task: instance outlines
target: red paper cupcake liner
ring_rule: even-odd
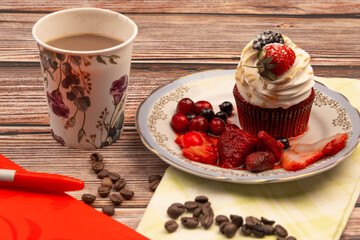
[[[288,138],[297,136],[303,133],[307,127],[312,106],[315,95],[314,88],[309,97],[303,101],[286,109],[280,108],[263,108],[252,104],[246,101],[240,94],[235,83],[233,91],[237,107],[239,120],[242,129],[256,136],[259,131],[263,130],[273,137],[273,138],[284,137]]]

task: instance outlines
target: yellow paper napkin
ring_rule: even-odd
[[[299,239],[317,239],[331,240],[339,239],[346,225],[360,192],[360,152],[359,147],[350,157],[329,171],[307,178],[284,183],[276,183],[252,185],[219,182],[194,176],[171,167],[167,169],[160,184],[150,202],[138,227],[137,231],[154,240],[188,240],[192,239],[201,240],[210,240],[227,239],[219,231],[219,227],[214,225],[208,230],[201,228],[189,230],[181,226],[180,219],[176,219],[180,226],[175,233],[167,233],[163,225],[169,218],[166,213],[168,206],[175,202],[183,203],[193,199],[199,195],[206,195],[210,198],[215,215],[223,214],[228,216],[232,214],[244,216],[266,217],[285,227],[291,235]],[[353,106],[360,110],[360,80],[332,78],[317,78],[316,80],[323,83],[332,89],[345,95]],[[238,233],[232,239],[251,239]],[[276,239],[275,235],[263,239]],[[190,216],[190,213],[186,213],[182,216]]]

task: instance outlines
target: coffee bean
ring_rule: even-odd
[[[219,225],[224,222],[228,222],[230,221],[228,217],[224,215],[218,215],[217,217],[216,215],[215,221],[217,225]]]
[[[251,228],[246,225],[242,225],[240,229],[242,233],[246,236],[250,236],[251,234]]]
[[[287,240],[285,238],[281,237],[277,237],[276,240]]]
[[[235,224],[234,224],[230,222],[223,222],[221,225],[221,229],[220,231],[228,238],[232,238],[234,236],[238,229]]]
[[[171,233],[177,230],[178,226],[177,222],[174,220],[170,220],[166,222],[165,225],[165,229],[170,233]]]
[[[183,204],[179,203],[174,203],[168,208],[167,212],[168,216],[174,219],[178,218],[179,216],[185,212],[185,208]]]
[[[252,227],[251,232],[256,238],[263,238],[265,235],[266,234],[262,231],[260,231],[254,228],[253,229]],[[261,226],[259,225],[254,225],[257,226]]]
[[[104,163],[100,161],[95,161],[97,162],[93,162],[92,165],[92,169],[95,173],[99,173],[100,171],[104,169]]]
[[[275,231],[278,236],[282,237],[286,237],[288,235],[287,230],[283,227],[281,225],[277,224],[275,227]]]
[[[202,213],[202,209],[201,206],[197,207],[193,212],[193,217],[198,218],[199,218]]]
[[[119,174],[115,172],[109,172],[109,175],[108,176],[112,181],[114,183],[121,178]]]
[[[232,220],[232,224],[233,222],[239,229],[243,224],[243,220],[242,216],[234,215],[230,215],[230,219]]]
[[[109,172],[108,170],[104,169],[102,170],[97,174],[97,178],[100,179],[102,179],[108,176]]]
[[[110,189],[109,187],[101,186],[98,188],[98,194],[102,197],[107,197],[110,193]]]
[[[210,202],[206,202],[201,206],[202,208],[202,213],[205,215],[214,215],[213,209],[211,208],[211,204]]]
[[[276,222],[275,221],[266,219],[267,218],[261,217],[261,222],[264,222],[262,223],[272,225]]]
[[[224,230],[223,232],[225,226],[228,222],[225,221],[223,222],[219,225],[219,231],[223,234],[224,234]]]
[[[124,198],[128,200],[132,198],[134,196],[134,192],[130,190],[126,189],[122,189],[121,188],[120,193],[122,196]]]
[[[101,186],[107,187],[110,188],[113,186],[113,182],[112,181],[109,177],[104,177],[106,178],[103,178],[101,182]]]
[[[256,225],[260,225],[261,223],[261,222],[258,218],[251,216],[249,216],[245,218],[245,221],[248,227],[252,227]]]
[[[264,232],[266,235],[270,235],[274,234],[275,229],[274,228],[272,225],[268,224],[264,224],[263,227]]]
[[[194,201],[187,201],[187,203],[186,201],[184,205],[186,209],[186,210],[191,211],[195,210],[199,205],[199,203]]]
[[[295,237],[291,236],[290,236],[285,239],[287,240],[297,240]]]
[[[210,228],[212,225],[214,221],[214,215],[205,215],[201,218],[201,222],[200,220],[202,226],[206,229]]]
[[[149,189],[153,192],[156,190],[160,182],[160,180],[155,180],[149,183]]]
[[[162,178],[162,176],[158,175],[150,175],[148,179],[150,184],[152,181],[159,180],[159,182]]]
[[[125,187],[126,183],[126,180],[121,178],[122,179],[117,180],[114,184],[113,186],[116,191],[120,191],[121,189]]]
[[[208,202],[208,197],[204,196],[197,196],[195,199],[196,202],[200,203],[204,203]]]
[[[114,206],[110,205],[106,205],[108,206],[103,206],[102,208],[102,212],[109,216],[110,216],[114,215],[115,211],[115,210]]]
[[[115,194],[111,194],[109,197],[109,198],[113,203],[115,205],[120,205],[122,203],[123,199],[121,195],[119,194],[113,193]]]
[[[181,220],[182,225],[187,228],[196,228],[198,226],[199,222],[198,218],[188,217],[182,217]]]
[[[90,160],[93,162],[99,162],[103,161],[103,156],[101,154],[97,153],[92,153],[90,156]]]
[[[90,204],[94,202],[96,198],[96,196],[91,194],[83,194],[81,198],[82,198],[82,201],[88,204]]]

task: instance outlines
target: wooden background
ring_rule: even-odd
[[[330,77],[344,77],[360,79],[360,1],[238,1],[234,0],[158,1],[70,0],[55,1],[43,0],[14,1],[2,0],[0,6],[0,152],[4,155],[28,170],[65,174],[85,180],[86,185],[85,190],[70,194],[79,199],[84,192],[96,193],[99,181],[90,168],[89,156],[92,151],[70,149],[60,146],[51,138],[42,77],[36,45],[31,34],[32,25],[40,18],[49,13],[65,8],[80,7],[97,7],[109,9],[123,13],[134,20],[139,28],[139,33],[134,43],[133,58],[125,123],[125,132],[116,144],[98,151],[104,156],[107,169],[118,172],[127,179],[129,188],[135,190],[135,197],[130,201],[125,201],[116,211],[115,218],[133,228],[137,226],[152,195],[148,188],[147,177],[152,174],[162,174],[168,166],[144,147],[135,129],[134,119],[137,106],[151,91],[184,75],[210,69],[234,69],[239,60],[240,53],[245,44],[258,33],[267,30],[279,31],[288,36],[298,45],[309,53],[313,57],[311,63],[317,76]],[[360,239],[360,198],[354,209],[341,239]],[[98,199],[93,206],[98,207],[110,203],[108,199]]]

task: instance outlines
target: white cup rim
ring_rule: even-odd
[[[138,31],[138,28],[134,21],[128,17],[120,13],[110,10],[105,9],[88,7],[82,8],[74,8],[62,10],[48,14],[37,21],[33,27],[32,34],[38,44],[45,48],[54,52],[62,53],[72,55],[97,55],[117,50],[123,48],[131,43],[137,35]],[[54,47],[47,44],[43,41],[38,38],[36,34],[37,29],[41,22],[46,21],[49,17],[67,12],[80,11],[85,11],[83,10],[99,11],[117,15],[122,18],[125,19],[133,26],[134,30],[133,34],[127,40],[116,46],[99,50],[85,51],[76,51],[63,49]]]

